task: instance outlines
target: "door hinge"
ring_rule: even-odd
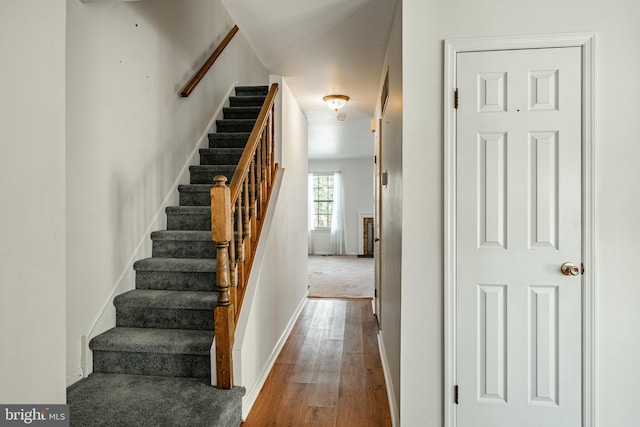
[[[377,294],[377,289],[374,288],[374,297],[378,298],[377,297],[378,295]]]
[[[454,387],[454,403],[457,404],[459,403],[459,387],[460,386],[456,385]]]
[[[454,94],[454,108],[457,109],[458,109],[459,103],[459,92],[458,88],[456,88]]]
[[[581,263],[581,272],[583,275],[585,271],[585,267],[584,263]]]

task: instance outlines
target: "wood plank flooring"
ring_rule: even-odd
[[[369,300],[309,299],[282,350],[243,427],[290,426],[372,426],[378,427],[392,426],[384,377],[377,341],[377,325]]]

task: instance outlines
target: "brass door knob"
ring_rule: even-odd
[[[564,275],[571,276],[578,276],[580,273],[580,268],[575,265],[569,262],[567,262],[561,265],[561,271]]]

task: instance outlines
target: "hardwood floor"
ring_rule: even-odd
[[[309,299],[281,352],[243,427],[283,426],[392,426],[384,377],[377,341],[377,325],[369,300]]]

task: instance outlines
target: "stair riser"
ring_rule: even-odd
[[[218,153],[200,153],[200,165],[237,165],[241,157],[242,153],[232,153],[228,154]]]
[[[207,291],[216,291],[216,274],[213,272],[209,273],[199,272],[177,272],[155,271],[136,271],[136,289],[174,290]]]
[[[214,241],[188,241],[166,240],[154,240],[152,248],[152,256],[160,258],[215,258],[216,252],[216,247]]]
[[[131,374],[136,375],[149,375],[175,377],[185,377],[206,378],[211,376],[209,355],[172,354],[162,353],[142,353],[107,351],[98,350],[93,352],[93,356],[94,372]]]
[[[124,308],[116,308],[117,318],[116,326],[121,327],[172,329],[205,330],[213,331],[213,309],[209,310],[196,310],[180,309],[158,308],[134,307],[128,307]]]
[[[256,119],[259,115],[260,107],[245,107],[243,108],[223,108],[223,114],[225,119]]]
[[[167,230],[188,230],[207,231],[211,230],[211,218],[210,214],[196,215],[167,214]]]
[[[235,89],[236,96],[266,96],[269,90],[268,86],[237,86]]]
[[[220,169],[210,170],[204,169],[192,168],[190,171],[190,184],[212,184],[215,177],[221,175],[227,177],[227,183],[230,181],[234,174],[234,170],[228,170]]]
[[[238,134],[240,135],[230,136],[233,134],[209,134],[209,148],[244,148],[246,145],[249,137],[249,133]]]
[[[264,96],[243,96],[237,97],[230,97],[229,102],[230,100],[230,107],[239,107],[258,106],[262,106],[264,102],[265,98]]]
[[[251,121],[247,122],[243,120],[244,121],[230,120],[218,120],[216,123],[217,132],[232,133],[243,132],[241,133],[251,132],[254,126],[255,121]]]

